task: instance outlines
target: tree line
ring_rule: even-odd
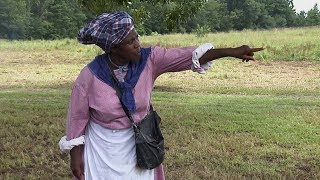
[[[189,33],[193,32],[202,33],[249,29],[264,29],[290,27],[320,26],[320,12],[317,3],[312,9],[307,12],[296,12],[295,8],[291,0],[201,0],[197,1],[183,0],[120,0],[116,1],[108,0],[94,0],[90,1],[82,0],[0,0],[0,38],[9,39],[49,39],[74,38],[82,27],[93,18],[103,12],[109,12],[117,10],[124,10],[129,12],[135,19],[138,32],[143,35],[173,33]]]

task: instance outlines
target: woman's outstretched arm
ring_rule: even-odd
[[[240,59],[244,62],[244,61],[248,62],[250,60],[254,60],[254,52],[257,52],[263,50],[263,48],[250,48],[250,47],[246,45],[242,45],[242,46],[234,48],[225,48],[211,49],[206,52],[199,60],[200,64],[204,64],[210,61],[221,58],[226,57],[232,57]]]

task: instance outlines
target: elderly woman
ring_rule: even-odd
[[[74,176],[79,179],[97,180],[108,179],[117,179],[161,180],[165,178],[162,164],[152,170],[137,168],[134,133],[132,126],[119,100],[114,87],[110,70],[114,72],[123,93],[122,101],[124,105],[130,112],[135,122],[141,121],[148,113],[150,109],[152,91],[156,78],[165,72],[175,72],[187,70],[192,70],[199,73],[204,73],[210,66],[212,60],[227,56],[239,58],[245,61],[253,60],[253,53],[263,48],[250,48],[246,45],[235,48],[214,49],[211,44],[205,44],[198,47],[189,47],[165,49],[157,46],[145,48],[140,47],[139,36],[135,29],[132,17],[125,12],[117,12],[109,14],[104,13],[93,20],[79,32],[78,41],[84,44],[95,44],[106,52],[98,56],[83,69],[75,82],[72,90],[68,114],[66,135],[59,142],[61,149],[66,152],[70,151],[71,159],[71,169]]]

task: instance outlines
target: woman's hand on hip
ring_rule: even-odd
[[[70,154],[71,158],[70,167],[74,176],[79,180],[84,180],[84,166],[83,155],[84,145],[80,145],[71,149]]]

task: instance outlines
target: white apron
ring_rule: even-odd
[[[136,163],[135,141],[134,136],[134,132],[132,128],[119,130],[115,130],[107,129],[91,121],[87,126],[85,136],[85,149],[84,153],[85,175],[85,180],[154,180],[154,170],[146,170],[137,168]]]

